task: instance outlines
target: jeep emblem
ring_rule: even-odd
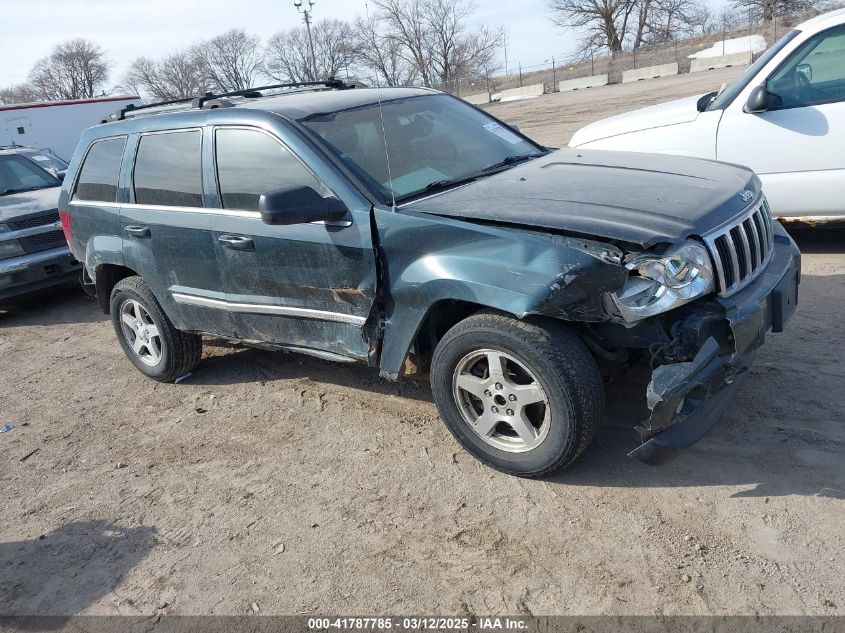
[[[754,197],[754,193],[752,191],[748,190],[744,190],[739,194],[743,201],[747,203],[751,201]]]

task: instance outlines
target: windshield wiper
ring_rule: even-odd
[[[496,163],[487,166],[480,170],[480,174],[487,174],[493,171],[519,163],[538,156],[539,154],[534,155],[531,154],[527,155],[511,155]]]
[[[511,155],[498,162],[486,166],[481,169],[461,177],[452,179],[443,179],[431,182],[421,189],[396,198],[397,202],[405,200],[419,195],[422,193],[430,193],[469,183],[474,181],[483,176],[489,175],[494,172],[501,171],[512,165],[540,156],[542,154],[531,154],[527,155]]]

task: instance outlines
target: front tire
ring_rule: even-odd
[[[120,280],[112,290],[110,301],[111,320],[121,346],[132,364],[144,375],[161,382],[171,382],[193,370],[201,359],[202,351],[202,341],[201,336],[176,329],[166,315],[147,284],[137,275]]]
[[[551,321],[531,323],[494,313],[482,312],[465,319],[447,332],[438,344],[432,359],[431,382],[435,403],[447,427],[464,448],[484,463],[500,471],[524,477],[536,477],[571,464],[591,442],[602,417],[604,403],[603,382],[595,361],[579,337],[562,323]]]

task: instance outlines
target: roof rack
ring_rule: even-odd
[[[225,97],[259,98],[263,96],[262,91],[290,88],[326,88],[340,90],[355,88],[355,84],[348,84],[338,79],[329,79],[323,81],[301,82],[275,84],[239,90],[217,93],[208,92],[201,96],[170,100],[137,106],[133,104],[129,104],[101,121],[103,123],[124,120],[127,115],[133,115],[140,110],[143,110],[190,103],[191,109],[212,109],[222,107],[231,107],[235,105]]]

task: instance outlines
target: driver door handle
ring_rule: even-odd
[[[124,228],[124,229],[127,234],[133,237],[140,238],[151,238],[151,232],[149,227],[137,225],[131,225]]]
[[[222,235],[217,238],[219,243],[228,248],[233,250],[248,251],[255,251],[254,240],[248,237],[232,235]]]

